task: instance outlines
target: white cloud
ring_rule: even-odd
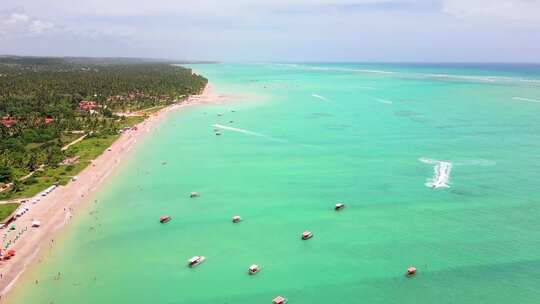
[[[363,5],[398,3],[418,3],[424,1],[430,2],[434,0],[261,0],[257,1],[249,0],[164,0],[144,1],[122,0],[90,0],[78,1],[77,5],[73,5],[73,0],[33,0],[23,8],[29,12],[51,15],[58,14],[71,14],[93,16],[154,16],[165,15],[216,16],[235,16],[253,13],[255,11],[270,11],[278,9],[285,10],[292,8],[311,8],[320,6],[343,5]],[[7,7],[20,7],[20,0],[2,0]]]
[[[443,5],[443,12],[459,18],[468,19],[476,19],[480,21],[504,21],[540,24],[540,1],[536,0],[444,0]]]
[[[157,0],[149,1],[127,0],[83,0],[73,4],[73,0],[0,0],[0,6],[11,11],[0,12],[0,42],[11,41],[11,43],[0,43],[0,53],[37,52],[36,46],[40,44],[42,53],[55,54],[131,56],[237,60],[357,60],[463,61],[486,60],[494,61],[519,60],[539,61],[540,0],[256,0]]]
[[[56,27],[53,23],[41,20],[35,19],[26,14],[22,13],[10,13],[5,15],[0,14],[0,35],[6,36],[23,35],[39,35],[44,33]]]

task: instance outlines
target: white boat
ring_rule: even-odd
[[[345,204],[341,203],[337,203],[335,206],[335,210],[338,211],[343,209],[344,207],[345,209]]]
[[[235,223],[237,223],[241,221],[241,217],[237,215],[238,216],[233,216],[232,218],[232,222]]]
[[[194,267],[202,263],[205,259],[205,257],[203,256],[195,256],[188,260],[188,266],[190,267]]]
[[[172,218],[170,216],[166,215],[162,216],[161,216],[159,221],[161,222],[159,223],[165,223],[169,222]]]
[[[281,296],[276,296],[278,297],[274,298],[272,303],[275,304],[285,304],[287,303],[287,299]]]
[[[413,266],[409,266],[411,267],[408,267],[407,271],[407,275],[410,276],[412,276],[416,274],[417,272],[417,268]]]
[[[249,267],[248,272],[251,275],[253,275],[259,272],[260,272],[261,269],[259,265],[254,264]]]
[[[37,220],[33,220],[31,224],[31,226],[36,228],[41,226],[41,222]]]
[[[313,233],[309,231],[304,231],[302,234],[302,240],[306,240],[309,239],[313,237]]]

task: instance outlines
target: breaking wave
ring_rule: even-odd
[[[540,79],[532,79],[517,77],[501,76],[479,75],[465,75],[441,73],[425,73],[411,72],[393,71],[369,69],[360,69],[340,67],[332,67],[314,66],[298,64],[280,64],[279,66],[310,71],[330,71],[341,72],[364,73],[386,75],[391,75],[396,77],[416,79],[431,79],[443,81],[459,81],[487,83],[514,84],[525,84],[529,85],[540,86]]]

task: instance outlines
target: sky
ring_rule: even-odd
[[[48,56],[137,57],[183,60],[211,60],[237,62],[275,61],[415,62],[540,62],[540,0],[250,0],[4,0],[0,0],[0,54]]]

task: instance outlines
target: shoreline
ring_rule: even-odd
[[[92,163],[79,173],[77,181],[70,181],[67,185],[58,187],[48,195],[44,197],[36,204],[26,203],[31,209],[14,222],[19,230],[22,226],[28,228],[11,248],[16,250],[16,255],[10,260],[0,262],[0,300],[5,302],[6,298],[15,287],[20,278],[28,268],[36,265],[38,261],[37,257],[44,254],[44,249],[51,248],[55,243],[55,238],[59,236],[63,229],[82,208],[84,212],[84,206],[88,205],[89,199],[103,187],[105,182],[130,156],[137,144],[143,140],[160,124],[168,118],[170,114],[186,107],[219,103],[224,96],[213,93],[211,84],[207,84],[202,94],[189,96],[185,101],[172,104],[152,114],[148,118],[136,125],[136,129],[123,133],[114,143],[95,159]],[[32,228],[30,223],[34,220],[39,220],[41,224],[40,228]]]

